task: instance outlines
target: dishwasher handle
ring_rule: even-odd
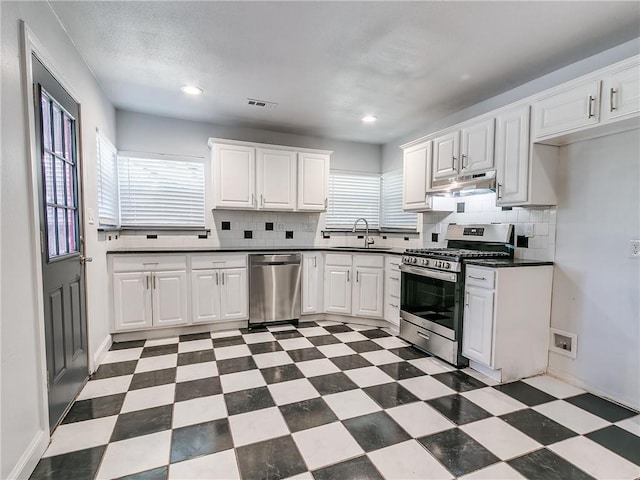
[[[255,254],[249,256],[250,266],[296,265],[299,265],[301,262],[301,254],[277,254],[269,255]]]

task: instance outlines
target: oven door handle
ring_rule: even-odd
[[[420,276],[432,278],[441,280],[449,282],[456,282],[457,278],[457,273],[442,272],[420,267],[415,267],[404,264],[400,266],[400,271],[403,272]]]

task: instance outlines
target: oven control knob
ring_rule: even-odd
[[[414,257],[411,259],[413,264],[416,264],[417,263],[417,259],[418,258]]]
[[[445,262],[444,267],[445,269],[449,269],[451,268],[451,264],[449,262]]]
[[[428,263],[428,259],[424,258],[422,260],[422,265],[424,266],[428,266],[429,262]]]

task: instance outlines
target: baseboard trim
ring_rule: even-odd
[[[25,451],[9,474],[8,479],[11,480],[17,480],[28,479],[35,469],[40,459],[46,450],[49,444],[49,433],[40,429],[34,437]]]
[[[93,374],[101,364],[112,345],[112,335],[108,334],[107,335],[102,342],[96,351],[93,357],[93,365],[91,365],[91,369],[90,374]]]

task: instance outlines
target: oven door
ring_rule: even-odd
[[[400,303],[401,317],[418,326],[429,330],[453,341],[459,341],[458,333],[461,329],[461,306],[463,292],[458,278],[459,274],[406,265],[401,265],[401,296]]]

